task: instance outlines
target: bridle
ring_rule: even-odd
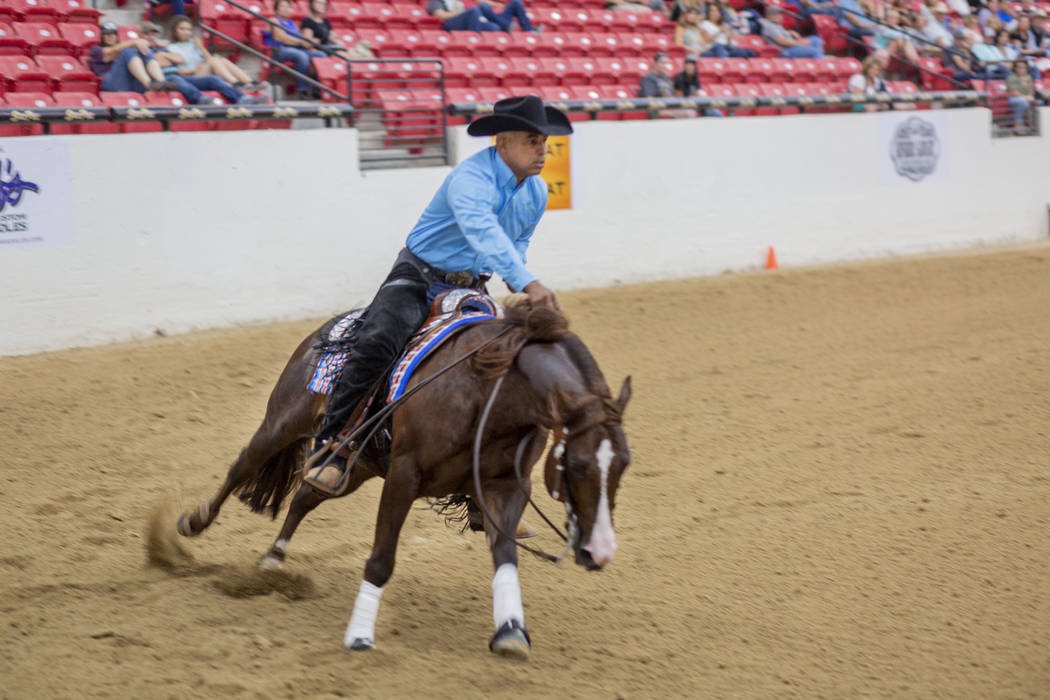
[[[490,412],[506,375],[502,375],[496,381],[480,418],[475,436],[473,451],[473,476],[476,500],[483,515],[504,538],[514,543],[518,547],[558,566],[572,550],[579,537],[578,518],[576,514],[564,459],[565,446],[569,439],[611,421],[610,417],[603,415],[601,420],[587,422],[571,431],[567,426],[561,426],[561,438],[552,449],[556,460],[556,469],[558,476],[552,495],[557,498],[564,482],[564,500],[567,516],[567,535],[560,530],[543,512],[531,497],[531,490],[522,476],[521,463],[525,448],[539,435],[540,427],[535,427],[520,440],[516,449],[514,462],[515,474],[519,488],[526,497],[528,502],[544,521],[565,543],[563,551],[557,556],[520,542],[513,536],[507,534],[490,514],[481,489],[480,470],[480,458],[483,431]]]

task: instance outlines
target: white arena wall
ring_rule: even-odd
[[[40,194],[24,194],[23,208],[47,200],[47,214],[67,219],[49,239],[26,245],[0,242],[0,355],[25,353],[238,324],[321,316],[368,302],[412,224],[450,168],[361,171],[357,169],[356,131],[346,129],[286,131],[206,132],[0,139],[0,158],[14,161],[25,179],[41,183]],[[1050,137],[992,139],[986,109],[789,117],[577,123],[572,142],[573,210],[548,212],[530,248],[530,267],[552,288],[565,289],[706,275],[758,267],[772,244],[783,266],[935,251],[1047,236],[1050,199]],[[935,170],[917,182],[898,175],[889,154],[895,125],[916,115],[935,125],[940,151]],[[453,152],[461,159],[488,144],[452,128]],[[24,154],[34,148],[58,155],[43,173]],[[65,201],[43,198],[66,190]],[[1050,124],[1050,109],[1043,108],[1042,124]]]

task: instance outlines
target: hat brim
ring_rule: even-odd
[[[558,135],[567,135],[573,133],[571,123],[565,114],[560,110],[549,106],[545,106],[547,125],[539,125],[527,119],[511,114],[493,114],[484,116],[474,120],[468,125],[467,134],[474,136],[489,136],[508,131],[525,131],[544,134],[549,136]]]

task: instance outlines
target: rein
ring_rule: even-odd
[[[364,450],[363,448],[372,438],[382,425],[384,420],[398,408],[402,403],[431,382],[491,344],[511,330],[514,326],[507,326],[491,338],[464,354],[402,394],[399,398],[385,406],[359,425],[333,449],[329,451],[325,459],[320,463],[321,467],[327,466],[336,453],[352,442],[367,429],[371,428],[365,438],[361,442],[362,448],[355,451],[352,459],[347,466],[336,486],[337,490],[349,476]],[[304,472],[318,465],[308,460],[299,471]]]
[[[531,496],[528,496],[529,501],[541,516],[567,543],[566,550],[561,556],[556,556],[544,551],[519,542],[515,537],[506,533],[491,515],[487,507],[481,487],[480,472],[480,456],[483,431],[492,407],[506,375],[498,377],[481,416],[475,436],[473,452],[473,475],[476,500],[483,515],[493,526],[499,535],[512,542],[518,547],[527,551],[546,561],[559,564],[569,549],[569,543],[567,539],[538,508],[532,501]],[[519,442],[515,460],[515,470],[520,488],[528,494],[523,485],[520,470],[520,458],[527,440],[535,435],[535,429]]]

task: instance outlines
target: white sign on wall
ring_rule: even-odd
[[[0,251],[8,248],[68,244],[74,241],[71,170],[68,141],[62,138],[9,138],[0,140]]]
[[[943,113],[930,111],[886,112],[880,122],[880,147],[882,154],[880,158],[883,164],[883,180],[888,183],[948,182],[948,130],[947,121]]]

